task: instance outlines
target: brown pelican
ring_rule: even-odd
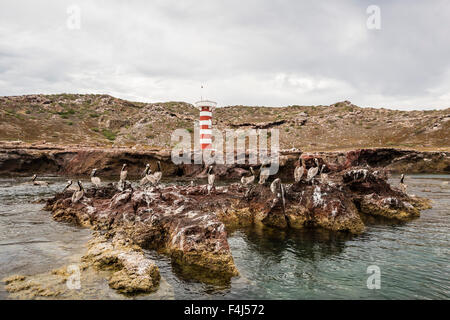
[[[84,189],[81,183],[81,181],[78,181],[78,187],[79,187],[78,191],[75,191],[72,196],[72,203],[76,203],[80,201],[83,198],[84,194]]]
[[[123,164],[120,174],[120,179],[121,181],[125,181],[127,177],[127,169],[126,171],[127,164]]]
[[[67,190],[70,191],[74,191],[79,190],[78,186],[77,185],[73,185],[73,181],[72,180],[68,180],[67,183],[68,184],[64,187],[63,192]]]
[[[124,164],[123,165],[120,173],[120,177],[119,181],[117,185],[117,189],[120,191],[121,191],[125,190],[126,186],[126,184],[127,173],[126,166],[128,165]]]
[[[299,182],[301,179],[304,173],[305,166],[304,161],[304,160],[300,155],[299,160],[299,165],[296,166],[294,170],[294,178],[295,182]],[[301,162],[301,166],[300,164]]]
[[[314,158],[314,161],[316,165],[316,167],[312,167],[308,170],[307,174],[307,178],[306,181],[311,181],[317,174],[319,170],[319,163],[317,159],[318,158]]]
[[[91,173],[91,180],[92,184],[94,184],[96,188],[100,187],[101,183],[101,179],[100,178],[96,176],[97,169],[95,168],[94,168]]]
[[[255,180],[256,179],[256,175],[253,168],[254,167],[250,167],[251,176],[245,177],[247,176],[242,176],[241,181],[241,183],[245,186],[249,185],[247,184],[252,184]]]
[[[150,183],[148,176],[152,174],[151,173],[150,165],[151,164],[147,163],[145,168],[142,174],[143,178],[140,181],[140,186],[144,186]]]
[[[214,187],[215,177],[215,173],[213,173],[213,167],[211,164],[208,168],[207,174],[208,180],[208,185],[207,187],[208,193],[209,195],[211,191]]]
[[[42,181],[40,181],[36,180],[37,176],[35,173],[32,178],[31,183],[32,185],[41,186],[48,186],[48,182]]]
[[[399,185],[402,192],[406,194],[407,192],[407,186],[408,185],[404,184],[404,176],[405,178],[404,174],[401,174],[400,181],[400,185]]]
[[[327,167],[326,166],[324,163],[321,167],[320,172],[320,178],[322,183],[327,183],[328,181],[328,174],[324,173],[323,174],[323,170]]]
[[[270,162],[267,161],[261,164],[261,165],[259,177],[259,184],[265,184],[270,175],[270,170],[269,165],[270,167]]]
[[[271,192],[275,195],[277,199],[281,199],[282,201],[283,208],[283,212],[285,216],[287,222],[288,222],[287,217],[285,211],[286,206],[285,199],[285,190],[280,178],[277,178],[271,183],[270,188]]]
[[[157,172],[156,170],[153,174],[153,184],[156,185],[158,184],[162,177],[162,174],[161,165],[160,161],[157,161]]]
[[[156,186],[159,182],[161,180],[162,174],[160,161],[158,161],[157,164],[157,171],[155,171],[152,175],[149,164],[146,168],[144,172],[145,175],[143,179],[141,180],[140,184],[141,186],[145,186],[149,184]]]

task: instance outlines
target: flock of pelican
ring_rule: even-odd
[[[157,163],[157,168],[153,174],[150,168],[150,164],[146,164],[146,166],[142,174],[142,178],[139,183],[140,187],[156,186],[160,182],[162,175],[161,164],[159,160]],[[72,202],[75,203],[79,202],[84,196],[84,188],[80,180],[78,180],[75,186],[72,180],[68,180],[67,184],[63,190],[64,191],[74,191],[72,198]],[[127,168],[127,164],[123,164],[120,172],[119,179],[117,183],[117,189],[121,191],[125,190],[129,185],[131,188],[131,184],[127,182],[128,172]],[[97,188],[101,188],[101,178],[97,176],[97,168],[94,168],[91,172],[90,179],[91,177],[91,183]]]
[[[300,156],[297,164],[294,170],[294,179],[295,183],[300,183],[303,177],[305,182],[314,184],[315,178],[319,176],[322,183],[328,183],[328,174],[324,173],[325,163],[321,167],[317,158],[313,159],[315,165],[306,170],[305,160]],[[250,167],[250,175],[241,176],[241,185],[248,186],[258,182],[258,184],[264,185],[270,177],[270,161],[264,161],[257,172],[254,167]],[[139,182],[139,186],[143,188],[158,185],[162,177],[161,161],[157,161],[157,168],[153,173],[149,163],[147,163],[142,173],[142,176]],[[62,191],[74,191],[72,198],[73,204],[78,202],[84,197],[84,187],[79,179],[75,185],[72,180],[68,180],[67,184]],[[275,178],[270,186],[271,192],[283,201],[283,209],[285,206],[285,200],[284,198],[285,190],[280,178]],[[131,183],[126,181],[128,175],[127,164],[125,162],[121,169],[117,189],[121,191],[131,187]],[[207,190],[208,196],[215,189],[214,185],[215,181],[214,165],[207,166]],[[101,178],[97,176],[98,169],[94,168],[91,172],[90,177],[91,182],[96,188],[100,188],[102,183]],[[30,180],[24,183],[39,186],[48,186],[48,182],[36,180],[38,175],[34,174]],[[407,186],[404,182],[405,175],[402,174],[400,180],[400,188],[402,192],[406,193]],[[195,184],[191,181],[191,187]],[[306,177],[303,176],[306,171]]]
[[[314,178],[319,174],[323,183],[324,183],[328,180],[328,175],[323,173],[323,171],[326,167],[324,163],[321,167],[317,158],[314,159],[315,166],[308,169],[307,172],[304,159],[301,157],[299,157],[299,164],[295,167],[294,172],[294,180],[297,184],[301,181],[303,176],[306,171],[306,177],[305,181],[312,182]],[[260,184],[265,184],[268,179],[270,175],[270,162],[264,162],[261,166],[259,170],[259,180],[258,177],[258,173],[256,172],[254,167],[250,167],[250,176],[241,176],[241,184],[245,186],[252,184],[256,181]],[[275,179],[271,184],[276,184],[272,187],[271,185],[271,190],[275,190],[277,188],[274,186],[282,183],[280,179]]]

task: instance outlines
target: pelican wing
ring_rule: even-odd
[[[246,186],[247,185],[253,183],[255,180],[255,176],[253,175],[248,177],[243,176],[241,179],[241,183]]]
[[[313,167],[308,170],[307,177],[307,181],[309,181],[313,179],[317,174],[319,169],[318,167]]]
[[[156,172],[153,175],[153,184],[155,185],[159,183],[162,177],[162,172],[160,171]]]
[[[140,186],[144,186],[150,183],[150,182],[147,175],[145,175],[140,181]]]
[[[209,185],[213,185],[215,180],[215,176],[214,174],[210,174],[209,176],[208,174],[208,183]]]
[[[304,173],[304,168],[303,166],[299,166],[295,168],[294,173],[294,178],[295,182],[299,182],[301,179]]]
[[[79,202],[83,197],[84,195],[84,191],[82,190],[80,191],[76,191],[72,196],[72,202],[75,203]]]
[[[278,193],[277,192],[277,186],[278,182],[279,181],[275,180],[271,183],[270,188],[271,192],[274,194]]]
[[[91,176],[91,181],[96,187],[100,187],[101,183],[101,179],[98,177],[94,177],[96,176],[92,177]]]

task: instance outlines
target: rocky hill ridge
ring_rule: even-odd
[[[0,141],[19,141],[27,143],[41,143],[46,142],[54,144],[96,146],[124,146],[128,147],[169,149],[171,145],[170,136],[174,129],[184,128],[193,133],[194,123],[198,118],[198,111],[192,104],[181,102],[171,102],[151,103],[133,102],[106,95],[82,94],[60,94],[56,95],[32,95],[0,97]],[[296,148],[306,151],[348,150],[358,148],[390,147],[426,150],[450,150],[450,109],[423,111],[402,111],[379,108],[361,108],[348,101],[344,101],[327,106],[310,106],[264,107],[230,106],[217,108],[213,117],[213,127],[220,129],[259,129],[278,128],[280,133],[280,147],[284,149]]]

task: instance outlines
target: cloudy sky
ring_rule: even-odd
[[[41,1],[1,0],[0,5],[0,96],[36,93],[106,93],[121,98],[147,102],[166,101],[180,101],[195,102],[201,95],[200,85],[205,85],[203,96],[218,101],[219,105],[262,105],[267,106],[331,104],[338,101],[349,100],[358,105],[402,109],[429,109],[450,107],[450,1],[376,1],[222,0],[98,1]],[[367,20],[373,23],[373,11],[367,13],[368,5],[377,5],[380,10],[380,29],[368,29]]]

